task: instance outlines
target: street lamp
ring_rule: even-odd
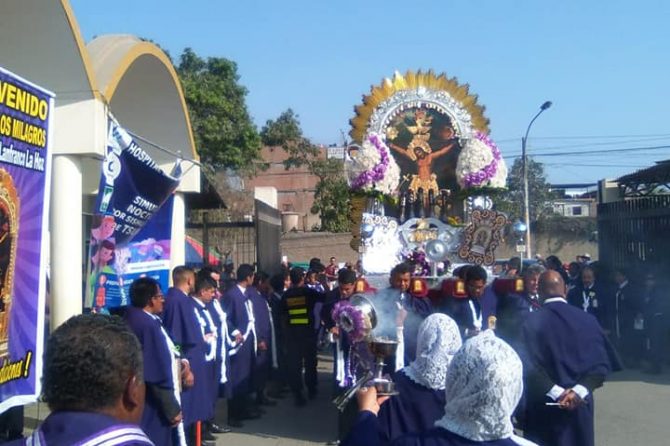
[[[531,249],[530,221],[529,212],[529,203],[528,180],[527,163],[526,146],[529,132],[533,123],[544,111],[551,107],[552,103],[551,101],[546,101],[541,106],[537,114],[533,117],[528,126],[525,135],[522,139],[522,164],[524,196],[524,215],[526,238],[526,258],[530,259],[532,254]]]
[[[524,235],[526,234],[527,226],[523,221],[519,220],[513,225],[513,231],[517,237],[516,248],[517,253],[520,255],[520,264],[519,273],[523,272],[523,263],[525,250],[524,239]]]

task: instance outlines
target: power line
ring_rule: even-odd
[[[654,138],[640,139],[621,141],[597,142],[592,142],[577,144],[572,144],[555,146],[545,147],[538,147],[533,150],[533,153],[543,153],[537,151],[548,150],[553,150],[567,148],[575,148],[597,146],[602,146],[623,145],[637,143],[645,143],[653,141],[663,141],[669,139],[667,136],[662,138]]]
[[[670,145],[661,145],[659,146],[654,146],[638,147],[615,149],[606,149],[586,151],[558,152],[534,153],[533,152],[532,156],[537,157],[548,157],[570,155],[604,154],[609,153],[620,153],[637,151],[646,150],[653,150],[670,149]],[[503,158],[515,158],[520,155],[508,155]]]
[[[625,160],[635,159],[635,162],[653,162],[647,160],[659,161],[659,158],[667,159],[669,157],[665,154],[661,154],[652,152],[639,152],[635,153],[625,153]],[[619,158],[613,159],[604,156],[600,153],[594,153],[588,152],[580,155],[579,159],[585,162],[615,161],[623,161]],[[510,158],[514,159],[520,157],[520,154],[504,155],[505,158]],[[536,156],[532,154],[527,156],[531,158]],[[539,159],[542,155],[542,154],[537,155]]]
[[[570,136],[534,136],[528,140],[547,140],[551,139],[556,140],[564,140],[587,139],[603,139],[626,138],[641,138],[664,137],[670,137],[670,134],[630,134],[626,135],[600,135]],[[521,141],[521,137],[516,137],[512,138],[503,138],[495,140],[497,143]]]
[[[641,168],[648,167],[648,165],[634,165],[612,164],[594,164],[572,163],[544,163],[544,166],[551,166],[555,167],[560,166],[572,166],[595,167],[612,167],[633,168]]]

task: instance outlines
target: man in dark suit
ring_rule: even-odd
[[[613,298],[609,289],[600,281],[596,281],[595,271],[589,266],[585,266],[581,272],[581,280],[569,293],[567,299],[570,304],[581,309],[585,312],[593,315],[598,321],[603,329],[609,333],[612,329],[612,318]]]
[[[498,297],[497,309],[496,332],[500,338],[506,341],[519,353],[522,341],[522,335],[521,328],[527,316],[531,313],[541,308],[538,291],[540,275],[544,272],[544,268],[538,265],[531,265],[523,270],[522,274],[524,286],[522,293],[509,293]]]
[[[645,372],[653,374],[658,374],[662,372],[663,362],[667,359],[669,330],[668,317],[670,314],[670,301],[667,296],[667,286],[662,285],[657,282],[657,278],[653,272],[648,271],[645,278],[643,313],[644,326],[646,338],[648,345],[648,359],[650,363],[650,367]]]
[[[643,338],[642,327],[636,328],[635,319],[642,319],[642,292],[637,290],[630,284],[628,272],[622,268],[614,270],[614,281],[617,286],[614,303],[614,315],[613,338],[627,366],[633,366],[638,364],[642,358],[641,353],[643,350]]]

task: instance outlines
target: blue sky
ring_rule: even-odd
[[[491,133],[506,157],[520,154],[520,139],[530,119],[546,99],[555,104],[534,123],[529,142],[529,153],[581,152],[581,154],[536,158],[546,164],[550,182],[593,182],[605,177],[612,178],[670,157],[670,148],[601,154],[583,154],[589,151],[670,145],[669,103],[670,3],[662,0],[534,1],[475,0],[455,2],[449,0],[399,1],[392,0],[230,1],[116,0],[112,2],[72,0],[72,5],[86,42],[100,34],[129,33],[155,40],[175,57],[187,46],[203,56],[222,56],[237,62],[242,84],[249,88],[248,107],[258,127],[290,106],[299,114],[305,134],[319,144],[341,143],[341,129],[348,134],[353,108],[370,87],[398,70],[433,68],[468,84],[484,106],[491,123]]]

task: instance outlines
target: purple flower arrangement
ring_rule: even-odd
[[[364,316],[360,309],[352,306],[348,301],[344,300],[335,304],[331,314],[333,319],[337,325],[339,327],[347,333],[352,342],[360,342],[366,337],[366,330]]]
[[[361,189],[369,185],[382,181],[384,178],[390,161],[387,147],[385,145],[376,134],[370,134],[368,137],[368,141],[375,147],[380,156],[380,162],[371,169],[372,170],[365,171],[358,175],[351,183],[352,189]]]
[[[476,172],[471,172],[465,175],[464,176],[463,181],[466,187],[476,187],[481,186],[493,178],[496,174],[499,162],[502,158],[500,151],[495,143],[486,135],[478,131],[474,136],[492,151],[493,159],[490,163],[480,170]]]
[[[420,268],[420,273],[416,273],[412,275],[425,276],[431,276],[431,268],[429,263],[426,258],[426,254],[421,250],[416,249],[405,256],[405,260],[412,265]]]

